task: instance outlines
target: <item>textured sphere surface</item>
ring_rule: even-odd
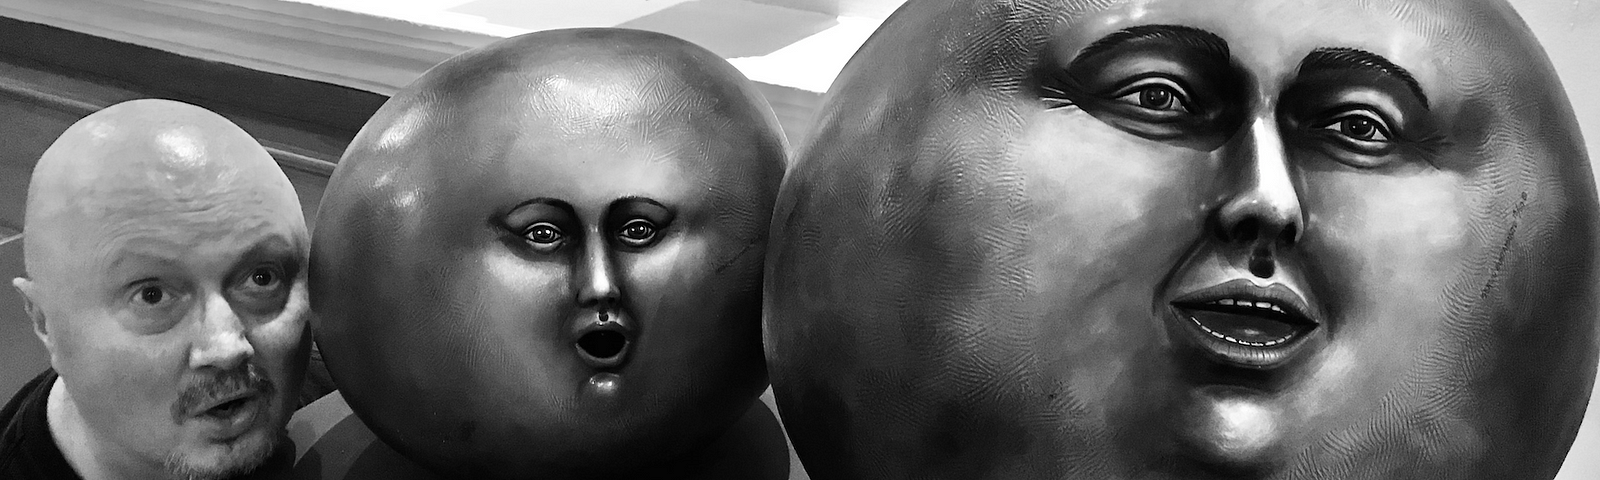
[[[710,51],[666,35],[624,29],[578,29],[530,33],[458,55],[435,67],[390,100],[359,133],[334,172],[322,203],[312,251],[311,279],[317,339],[331,374],[355,413],[389,446],[436,471],[473,478],[607,478],[654,470],[711,442],[751,407],[766,384],[759,317],[766,230],[785,162],[783,137],[767,104],[740,73]]]
[[[837,78],[778,198],[768,265],[764,336],[778,406],[796,450],[812,478],[1065,478],[1480,479],[1553,477],[1576,434],[1594,378],[1596,358],[1596,192],[1572,110],[1542,50],[1514,10],[1498,1],[1072,0],[969,1],[910,1],[885,22]]]

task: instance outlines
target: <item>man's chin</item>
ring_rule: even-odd
[[[286,448],[287,437],[272,434],[264,429],[250,432],[228,442],[211,442],[195,446],[191,445],[181,446],[167,457],[164,465],[175,478],[193,480],[218,480],[232,478],[251,473],[267,462],[281,448]]]

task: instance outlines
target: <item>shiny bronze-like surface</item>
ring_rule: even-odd
[[[311,281],[319,345],[330,371],[351,407],[377,436],[401,453],[438,472],[475,478],[575,478],[690,471],[697,467],[672,463],[710,444],[751,407],[767,382],[759,335],[762,264],[770,215],[784,166],[784,140],[770,108],[738,70],[704,49],[666,35],[624,29],[575,29],[534,33],[505,40],[446,60],[389,101],[355,138],[329,182],[315,231]]]
[[[813,478],[1325,478],[1553,478],[1580,424],[1596,363],[1596,192],[1572,111],[1541,49],[1511,8],[1498,1],[947,1],[910,2],[887,21],[844,69],[780,194],[769,255],[765,337],[774,390],[794,447]]]

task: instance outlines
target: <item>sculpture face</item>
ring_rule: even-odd
[[[612,475],[660,464],[707,443],[748,409],[766,382],[759,336],[760,279],[766,229],[783,166],[782,141],[770,112],[738,72],[710,53],[671,37],[634,31],[575,30],[532,34],[464,54],[437,67],[385,106],[354,142],[329,185],[313,252],[313,290],[320,316],[319,341],[330,368],[356,413],[386,442],[434,469],[477,476]]]
[[[1487,2],[1405,2],[1393,5],[1216,0],[1119,2],[1102,8],[1067,2],[953,6],[940,2],[912,4],[893,17],[847,67],[779,202],[768,294],[769,359],[779,404],[797,451],[817,476],[992,478],[1336,478],[1553,476],[1578,428],[1595,363],[1594,187],[1569,106],[1536,44],[1506,6]]]
[[[74,124],[44,153],[31,179],[27,221],[27,278],[14,282],[29,300],[29,312],[46,326],[40,332],[65,388],[52,391],[74,415],[51,419],[58,441],[77,443],[103,468],[132,477],[224,477],[252,471],[273,454],[295,405],[310,345],[305,265],[309,240],[294,188],[265,150],[248,134],[219,115],[191,105],[161,100],[134,100],[103,109]]]

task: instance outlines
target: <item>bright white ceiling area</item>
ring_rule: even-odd
[[[669,33],[696,42],[722,55],[754,81],[819,93],[824,92],[852,54],[903,0],[653,0],[404,0],[382,1],[358,0],[286,0],[327,8],[388,18],[444,29],[450,29],[503,38],[541,30],[581,27],[630,27]]]

